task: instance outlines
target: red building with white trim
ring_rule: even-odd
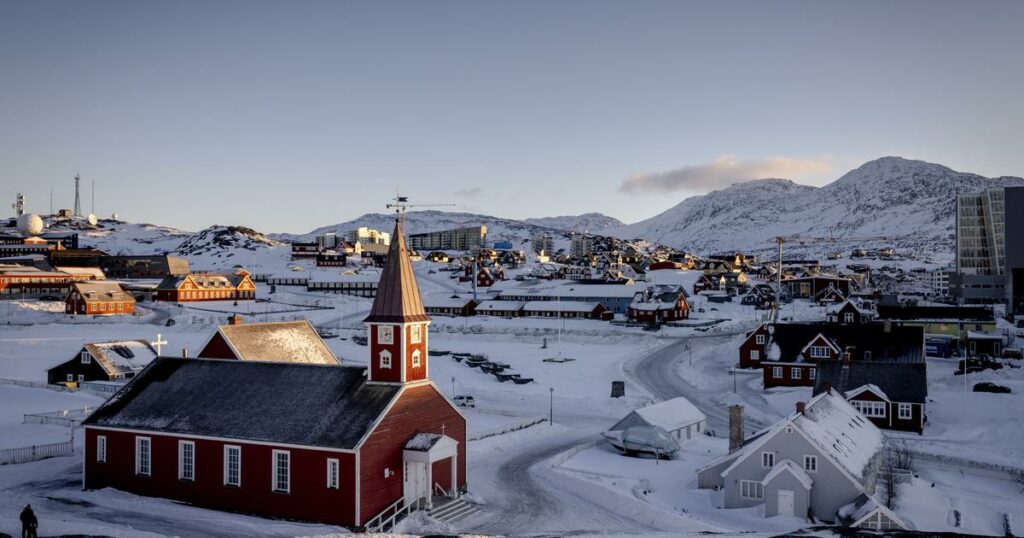
[[[435,483],[451,497],[466,489],[466,420],[430,379],[427,348],[430,319],[424,311],[400,226],[397,222],[378,292],[367,320],[371,367],[317,365],[286,362],[159,358],[84,422],[85,442],[84,489],[111,487],[143,495],[164,497],[204,507],[361,528],[376,517],[407,503],[430,508],[436,496]]]

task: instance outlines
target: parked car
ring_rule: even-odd
[[[978,392],[1001,393],[1006,394],[1011,393],[1011,389],[1007,387],[993,383],[989,382],[982,382],[974,385],[973,390],[974,392]]]
[[[453,400],[458,406],[463,407],[475,408],[475,401],[474,397],[467,395],[458,395],[453,398]]]

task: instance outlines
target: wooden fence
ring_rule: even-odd
[[[36,461],[53,457],[73,455],[73,445],[71,440],[62,442],[9,449],[0,449],[0,465],[18,464]]]

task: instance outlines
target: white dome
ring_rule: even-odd
[[[37,214],[22,214],[17,221],[17,226],[18,230],[27,235],[33,236],[42,233],[44,225],[42,220]]]
[[[97,217],[93,214],[89,214],[86,219],[89,224],[94,226],[96,225],[98,221]]]

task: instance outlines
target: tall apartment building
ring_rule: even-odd
[[[485,246],[487,233],[487,227],[482,225],[473,227],[467,227],[417,234],[412,234],[408,236],[410,248],[417,250],[451,250],[468,251],[477,250]]]
[[[1024,301],[1020,296],[1024,291],[1024,187],[997,187],[974,193],[959,194],[957,198],[956,219],[956,273],[951,280],[957,299],[963,303],[978,303],[1007,302],[1019,310]],[[1013,289],[1013,283],[1018,283],[1015,299]]]
[[[352,230],[347,233],[347,239],[349,243],[360,242],[364,247],[367,245],[382,245],[386,246],[390,244],[390,233],[383,232],[365,227],[360,227],[355,230]]]
[[[538,254],[542,252],[549,255],[553,253],[554,249],[554,237],[550,234],[537,234],[532,237],[531,246],[533,252]]]
[[[592,237],[585,235],[576,234],[572,236],[571,247],[571,255],[574,257],[580,257],[588,255],[592,252],[594,244]]]

